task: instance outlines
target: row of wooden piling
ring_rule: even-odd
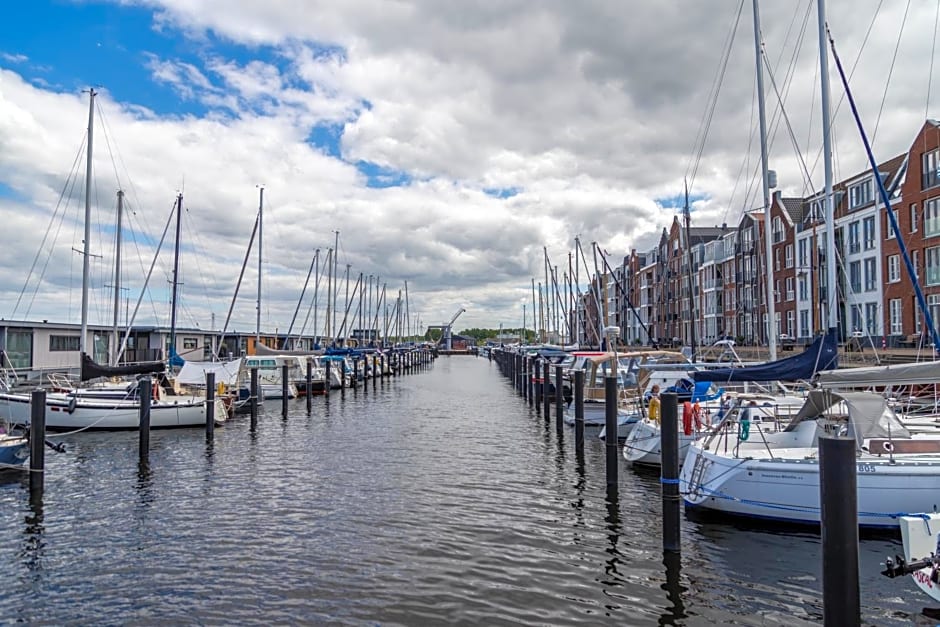
[[[860,625],[861,610],[859,582],[856,452],[854,437],[819,437],[823,601],[824,625]],[[663,513],[662,541],[665,559],[681,555],[678,414],[678,396],[674,393],[661,393],[661,489]],[[490,360],[496,360],[502,374],[509,378],[517,392],[539,411],[542,404],[546,423],[550,421],[549,369],[554,367],[555,382],[556,428],[559,438],[563,437],[563,368],[539,357],[506,351],[490,351]],[[610,373],[605,379],[606,474],[608,493],[617,491],[619,450],[617,435],[617,378]],[[575,445],[578,456],[583,455],[584,425],[583,403],[584,371],[575,369],[571,374],[575,412]]]
[[[371,375],[362,379],[362,390],[367,393],[370,380],[374,392],[383,373],[397,366],[397,374],[411,374],[428,365],[437,357],[437,352],[430,349],[397,353],[365,355],[362,359],[354,359],[352,386],[358,387],[361,360],[364,375],[365,360],[371,360]],[[44,489],[46,433],[45,418],[46,390],[34,390],[31,396],[29,481],[31,499],[41,499]],[[149,464],[150,436],[150,419],[152,400],[152,381],[150,377],[142,377],[139,382],[139,460],[142,465]],[[216,394],[216,378],[214,372],[206,372],[205,433],[207,443],[214,441]],[[250,431],[255,432],[258,424],[260,392],[258,367],[251,367],[249,382]],[[312,413],[313,381],[313,361],[307,360],[305,376],[306,410],[308,415]],[[282,395],[281,412],[283,419],[287,419],[289,411],[289,380],[288,365],[282,367]],[[331,362],[325,361],[325,396],[330,394]],[[347,384],[343,375],[340,390],[341,396],[345,398]]]
[[[490,351],[490,359],[496,359],[501,372],[512,382],[515,389],[539,412],[543,412],[547,424],[551,420],[550,402],[555,401],[555,428],[559,438],[564,438],[564,367],[537,356],[501,351]],[[675,393],[661,394],[662,408],[661,417],[663,442],[662,451],[663,546],[665,551],[680,551],[680,511],[678,441],[678,399]],[[605,379],[605,471],[608,493],[619,491],[619,460],[621,452],[618,439],[618,380],[611,372]],[[575,447],[578,455],[583,455],[584,437],[584,370],[572,370],[571,375],[572,397],[575,413]],[[554,399],[550,394],[550,380],[554,374]]]

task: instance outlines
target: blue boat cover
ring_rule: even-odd
[[[803,352],[793,356],[754,366],[696,371],[691,374],[695,381],[746,382],[791,381],[812,379],[818,371],[836,369],[838,365],[838,355],[835,329],[831,329],[825,334],[820,336]]]

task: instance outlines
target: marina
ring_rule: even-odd
[[[264,403],[255,432],[244,415],[227,422],[208,444],[201,428],[152,432],[148,465],[140,467],[135,431],[83,433],[60,438],[68,452],[47,456],[45,493],[41,503],[31,503],[23,474],[5,477],[0,487],[0,558],[9,568],[0,614],[13,621],[36,622],[196,622],[358,624],[678,624],[807,625],[821,622],[820,538],[817,532],[681,517],[681,558],[661,551],[660,476],[620,465],[615,495],[606,488],[603,441],[588,437],[579,457],[570,427],[561,434],[500,375],[495,361],[465,356],[444,356],[409,373],[314,399],[309,415],[303,399],[290,400],[287,419],[280,417],[280,401]],[[899,537],[876,535],[859,541],[862,623],[874,625],[910,625],[928,600],[905,577],[887,581],[880,573],[885,556],[901,552]]]
[[[411,2],[362,5],[247,2],[222,15],[196,3],[59,3],[8,6],[7,27],[0,67],[0,212],[7,227],[0,335],[0,562],[8,566],[0,623],[57,624],[576,625],[937,625],[940,616],[940,504],[940,118],[932,101],[940,8],[806,0],[787,4],[742,0],[710,6],[596,2],[571,10],[558,4],[440,7]]]

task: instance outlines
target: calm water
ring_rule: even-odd
[[[767,532],[684,519],[682,565],[663,562],[658,477],[621,468],[620,498],[607,499],[601,442],[588,440],[582,465],[575,456],[571,431],[562,443],[485,359],[443,356],[429,369],[380,384],[377,390],[315,399],[310,417],[301,399],[286,422],[280,418],[280,401],[270,402],[254,437],[244,416],[217,431],[214,446],[207,446],[201,429],[153,432],[150,473],[138,472],[136,433],[83,434],[66,437],[68,453],[47,452],[48,473],[42,510],[31,510],[25,480],[7,478],[0,486],[0,564],[5,565],[0,622],[111,624],[438,624],[801,625],[821,621],[819,538],[812,534]],[[877,574],[883,556],[900,551],[900,542],[890,538],[864,540],[861,555],[863,615],[865,623],[908,625],[928,602],[908,579],[888,580]]]

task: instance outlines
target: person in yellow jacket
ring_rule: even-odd
[[[651,422],[658,425],[661,420],[661,402],[659,396],[660,392],[660,388],[658,384],[654,384],[651,389],[651,396],[648,402],[648,416]]]

